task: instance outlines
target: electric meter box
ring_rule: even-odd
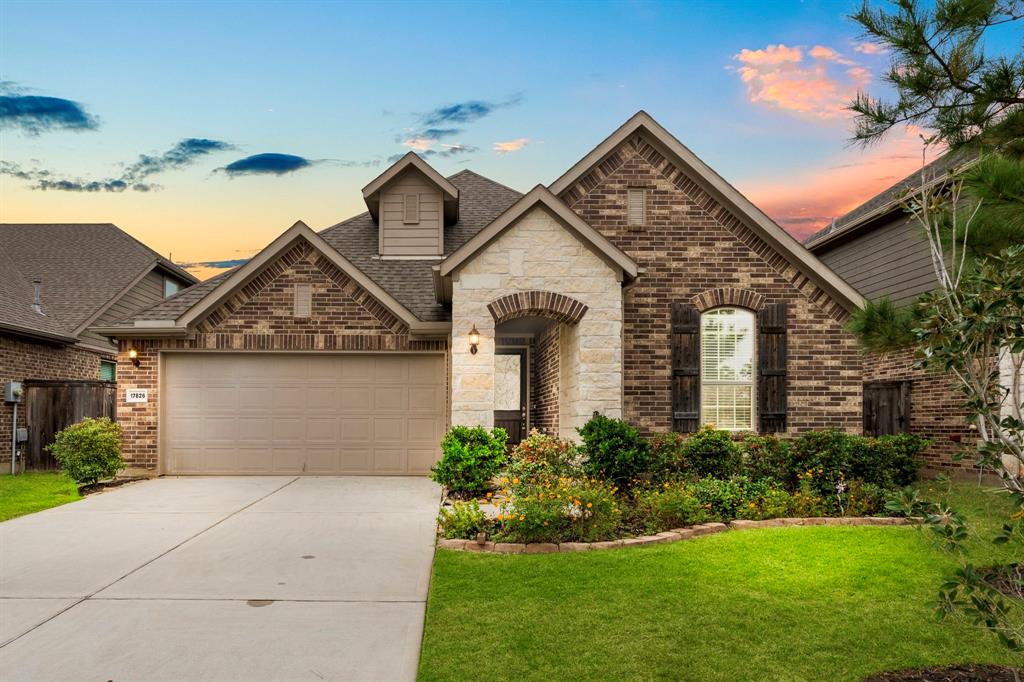
[[[15,381],[10,381],[5,383],[4,390],[4,401],[8,403],[15,403],[20,402],[24,391],[22,383]]]

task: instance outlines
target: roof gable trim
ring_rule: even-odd
[[[556,195],[560,195],[569,189],[590,170],[636,133],[645,133],[666,152],[668,157],[693,174],[693,178],[713,197],[745,222],[764,240],[849,311],[864,306],[864,299],[858,292],[778,225],[644,111],[639,111],[548,187]]]
[[[510,227],[529,210],[539,205],[547,209],[557,219],[628,278],[635,278],[639,271],[638,265],[626,254],[616,247],[602,235],[584,221],[547,188],[542,185],[537,185],[482,230],[440,263],[436,272],[440,278],[450,277],[454,270],[467,261]]]
[[[413,314],[332,247],[302,221],[298,221],[258,254],[220,283],[201,299],[194,304],[174,321],[174,326],[184,328],[198,321],[224,301],[235,291],[254,277],[278,255],[285,252],[298,239],[304,239],[382,304],[412,330],[422,324]]]

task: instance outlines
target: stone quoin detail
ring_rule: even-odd
[[[577,300],[555,292],[545,291],[523,291],[501,297],[487,306],[497,325],[518,318],[531,316],[551,319],[568,324],[577,324],[588,311],[588,306]]]

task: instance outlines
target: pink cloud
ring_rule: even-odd
[[[854,45],[853,49],[857,52],[869,55],[877,55],[887,53],[887,48],[876,43],[868,42],[863,42]]]
[[[493,143],[492,148],[495,152],[501,154],[518,151],[524,148],[531,141],[526,137],[504,142],[497,142]]]
[[[428,150],[432,145],[432,141],[424,138],[413,137],[402,142],[401,144],[414,150],[420,152]]]
[[[733,57],[741,66],[728,68],[736,70],[746,87],[749,100],[754,103],[819,119],[837,118],[845,115],[847,106],[859,89],[863,89],[870,81],[870,72],[832,48],[820,45],[814,46],[805,55],[802,49],[779,44],[756,50],[743,49]]]
[[[831,159],[821,167],[785,175],[781,182],[776,176],[744,183],[739,187],[744,194],[790,233],[802,240],[862,203],[921,167],[921,141],[917,136],[917,130],[910,129],[900,136],[894,135],[882,145],[867,150],[851,149]],[[928,161],[934,160],[942,151],[929,150]]]

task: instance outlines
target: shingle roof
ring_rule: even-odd
[[[319,232],[320,236],[354,265],[423,321],[448,321],[450,312],[436,302],[433,287],[432,268],[439,260],[383,260],[379,257],[378,227],[369,214],[365,212]],[[468,170],[464,170],[448,178],[459,190],[459,221],[445,228],[444,238],[445,256],[460,247],[521,197],[521,193]],[[230,274],[232,270],[195,285],[136,314],[123,323],[130,323],[134,320],[163,320],[176,319],[204,297]]]
[[[0,224],[0,265],[3,275],[0,279],[0,323],[52,335],[70,336],[134,281],[158,264],[194,281],[192,277],[113,224]],[[33,283],[35,279],[41,280],[42,315],[33,310]]]
[[[920,187],[923,177],[928,182],[942,179],[951,171],[956,169],[972,159],[978,153],[965,149],[961,149],[948,152],[868,200],[837,219],[832,223],[804,240],[805,246],[812,247],[821,240],[855,228],[870,216],[884,211],[890,207],[895,209],[901,194],[907,189]]]

